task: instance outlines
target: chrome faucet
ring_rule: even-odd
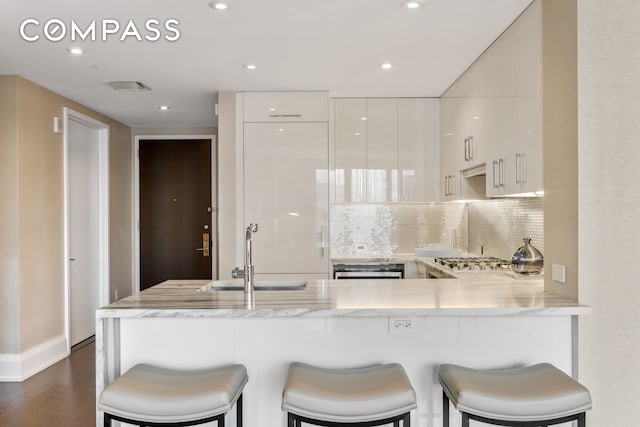
[[[254,285],[254,268],[252,262],[252,235],[258,231],[258,224],[252,223],[246,228],[245,247],[245,260],[244,271],[237,267],[232,270],[232,278],[244,278],[244,292],[249,297],[253,297]]]

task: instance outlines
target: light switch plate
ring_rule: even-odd
[[[552,280],[563,283],[566,283],[566,266],[564,265],[556,264],[552,264]]]
[[[53,121],[53,129],[54,133],[59,134],[63,134],[63,128],[62,121],[60,117],[54,116]]]

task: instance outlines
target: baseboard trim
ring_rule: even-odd
[[[68,356],[69,352],[66,337],[63,335],[59,335],[48,340],[19,354],[0,354],[0,382],[21,382]]]

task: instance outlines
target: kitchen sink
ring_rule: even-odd
[[[253,288],[257,291],[266,290],[274,291],[291,290],[305,290],[307,282],[305,281],[288,281],[284,280],[282,281],[256,281]],[[231,279],[229,280],[217,280],[208,283],[199,290],[201,291],[242,291],[244,288],[244,283],[243,279]]]

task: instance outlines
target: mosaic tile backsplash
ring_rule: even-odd
[[[532,239],[531,243],[544,255],[544,198],[522,198],[520,199],[503,199],[487,200],[468,204],[468,233],[469,237],[468,246],[469,252],[480,254],[480,247],[483,246],[485,255],[506,259],[510,259],[516,249],[523,244],[522,239],[527,236]]]
[[[360,253],[373,254],[412,253],[417,246],[428,243],[441,243],[451,247],[459,247],[466,250],[468,239],[467,233],[468,223],[466,205],[450,203],[400,204],[360,204],[346,203],[332,205],[330,214],[331,228],[331,252],[333,256]],[[359,251],[356,246],[362,247]]]
[[[485,255],[509,259],[513,253],[522,243],[522,237],[531,237],[533,245],[543,252],[543,198],[532,198],[530,199],[499,199],[468,203],[367,204],[334,203],[330,209],[331,233],[330,247],[332,255],[411,253],[421,244],[438,243],[451,247],[455,247],[471,253],[480,254],[482,245]]]

